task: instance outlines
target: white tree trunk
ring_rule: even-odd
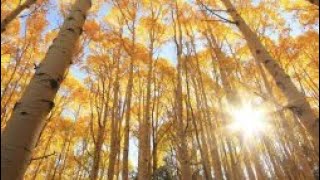
[[[53,107],[54,105],[53,101],[65,74],[71,63],[74,49],[81,33],[83,25],[85,21],[87,12],[91,6],[91,0],[77,0],[72,9],[70,14],[66,19],[57,37],[48,51],[44,60],[43,60],[21,99],[15,106],[12,116],[8,123],[8,124],[1,137],[1,172],[2,170],[1,179],[4,180],[11,180],[22,179],[25,171],[30,160],[32,151],[34,148],[40,132],[45,122],[45,119]]]
[[[244,36],[247,41],[249,48],[255,59],[259,61],[263,64],[275,81],[278,87],[286,97],[288,101],[288,107],[301,121],[304,126],[308,131],[313,138],[315,146],[315,148],[319,153],[319,118],[313,111],[311,107],[307,101],[304,95],[296,88],[294,84],[290,78],[266,49],[261,42],[257,34],[252,31],[245,22],[243,18],[241,17],[232,4],[230,0],[222,0],[236,24]]]
[[[22,4],[20,5],[4,18],[1,22],[1,33],[5,32],[7,25],[13,21],[20,13],[26,9],[27,9],[32,5],[36,3],[36,0],[27,0]]]
[[[139,152],[140,150],[138,161],[139,161],[138,166],[138,180],[149,179],[151,179],[151,166],[150,168],[151,162],[151,140],[150,136],[151,132],[151,127],[150,123],[152,111],[151,113],[151,87],[152,83],[153,65],[154,42],[154,37],[151,35],[155,33],[153,31],[152,29],[149,33],[150,40],[151,42],[149,50],[148,74],[147,77],[147,88],[146,103],[144,107],[145,108],[144,113],[144,117],[140,125],[139,131],[140,135],[139,140]]]

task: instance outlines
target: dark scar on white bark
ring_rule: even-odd
[[[61,77],[60,75],[57,79],[58,82],[61,83],[63,79],[62,75]]]
[[[257,54],[260,54],[261,52],[258,48],[256,51]]]
[[[45,74],[45,73],[40,72],[36,72],[37,77],[38,76],[41,76]]]
[[[80,30],[80,33],[78,34],[82,35],[83,31],[83,28],[78,29]]]
[[[25,147],[23,149],[29,152],[31,152],[31,150],[29,148]]]
[[[18,108],[18,106],[22,103],[20,102],[16,102],[13,108],[14,111],[16,108]]]
[[[58,80],[52,79],[49,80],[51,88],[54,89],[58,89],[59,85],[59,84]]]
[[[28,113],[24,111],[19,113],[22,115],[28,115]]]
[[[75,33],[75,30],[72,28],[68,28],[67,30],[72,32]]]
[[[277,81],[276,83],[279,88],[281,89],[285,89],[286,88],[282,82]]]
[[[53,101],[43,99],[40,101],[47,103],[48,103],[49,107],[49,110],[53,109],[53,108],[55,105]]]
[[[270,63],[272,61],[268,59],[267,59],[263,62],[266,64]]]
[[[301,116],[303,114],[301,108],[296,106],[291,106],[287,107],[287,108],[295,112],[299,115]]]
[[[75,17],[70,16],[66,19],[70,21],[75,19],[73,18]]]

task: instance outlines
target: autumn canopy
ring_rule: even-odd
[[[1,0],[1,180],[74,180],[229,180],[264,180],[271,179],[314,180],[319,179],[319,0]]]

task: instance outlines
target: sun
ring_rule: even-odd
[[[249,105],[244,105],[243,107],[239,108],[232,108],[231,112],[230,113],[232,120],[232,122],[229,127],[234,132],[238,132],[246,138],[255,137],[259,136],[260,135],[266,131],[268,127],[267,119],[265,111],[256,107],[253,107]]]

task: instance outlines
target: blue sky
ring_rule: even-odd
[[[54,29],[58,28],[63,22],[63,21],[62,17],[58,8],[58,4],[57,0],[50,0],[51,5],[47,15],[47,19],[49,22],[47,29],[48,31]],[[176,56],[176,48],[173,42],[174,41],[169,41],[160,48],[157,55],[168,60],[173,64],[176,64],[177,59]],[[302,26],[298,21],[293,15],[294,14],[286,13],[282,13],[282,16],[286,18],[284,19],[289,19],[291,20],[286,22],[286,26],[291,28],[292,29],[291,34],[292,36],[296,36],[301,34],[304,30]],[[98,16],[97,19],[102,19],[110,12],[110,8],[111,8],[110,4],[104,3],[103,3],[98,13],[97,12]],[[82,80],[85,78],[86,74],[80,70],[78,66],[72,66],[70,71],[77,79]],[[277,39],[277,33],[275,32],[269,32],[269,33],[274,40]],[[253,4],[257,4],[262,0],[253,0]],[[191,0],[188,1],[191,2]]]

